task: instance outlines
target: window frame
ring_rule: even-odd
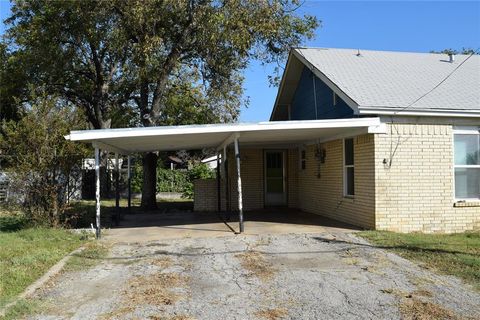
[[[299,148],[299,168],[301,171],[305,171],[306,169],[306,157],[307,159],[306,152],[306,148],[302,147],[303,148]],[[304,157],[302,156],[305,155]]]
[[[347,198],[354,198],[355,196],[355,150],[354,152],[355,145],[355,141],[354,137],[343,138],[342,154],[343,152],[343,196]],[[349,165],[346,164],[346,150],[345,148],[346,144],[346,140],[352,140],[352,145],[353,149],[352,152],[353,160],[353,164]],[[353,183],[354,189],[353,194],[349,194],[348,191],[348,186],[347,181],[348,179],[347,168],[353,168]]]
[[[480,202],[480,195],[476,198],[458,198],[456,195],[456,183],[455,178],[456,168],[471,168],[480,170],[480,164],[476,165],[455,165],[455,135],[476,135],[480,137],[480,127],[473,126],[469,126],[455,127],[454,125],[452,132],[452,178],[453,176],[452,193],[454,202]]]

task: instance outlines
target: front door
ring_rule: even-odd
[[[286,205],[286,199],[287,201],[286,192],[285,165],[285,151],[271,150],[266,150],[264,154],[265,174],[265,206],[282,206]]]

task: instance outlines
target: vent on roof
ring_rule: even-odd
[[[455,61],[455,55],[452,53],[450,53],[448,54],[449,58],[449,62],[452,63]]]

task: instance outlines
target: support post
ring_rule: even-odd
[[[220,212],[221,212],[221,189],[220,170],[220,157],[218,151],[217,154],[217,164],[216,171],[217,189],[217,211]]]
[[[128,211],[130,214],[131,206],[131,157],[132,156],[128,155],[127,162],[127,166],[128,174],[127,172],[128,188]]]
[[[119,175],[120,177],[119,168],[119,157],[118,153],[115,153],[115,196],[116,224],[118,225],[120,222],[120,216],[121,218],[120,209],[120,201],[119,182]]]
[[[224,178],[225,190],[225,203],[226,219],[230,221],[230,206],[229,191],[230,185],[229,187],[228,167],[227,152],[227,148],[226,144],[223,148],[223,156],[222,161]]]
[[[100,212],[100,150],[96,146],[95,151],[95,173],[96,181],[95,185],[96,191],[96,238],[100,240],[101,234]]]
[[[235,153],[237,172],[237,183],[238,199],[239,221],[240,234],[244,232],[243,209],[242,188],[241,178],[240,161],[240,157],[238,141],[238,136],[236,136],[234,140]]]

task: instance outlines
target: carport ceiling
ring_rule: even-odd
[[[238,137],[238,141],[243,145],[263,145],[285,143],[297,143],[348,135],[378,131],[381,126],[380,118],[355,118],[352,119],[316,120],[249,123],[196,125],[178,126],[168,126],[133,128],[74,131],[64,138],[74,141],[90,142],[102,149],[125,154],[138,152],[184,150],[188,150],[219,147],[233,136]]]

